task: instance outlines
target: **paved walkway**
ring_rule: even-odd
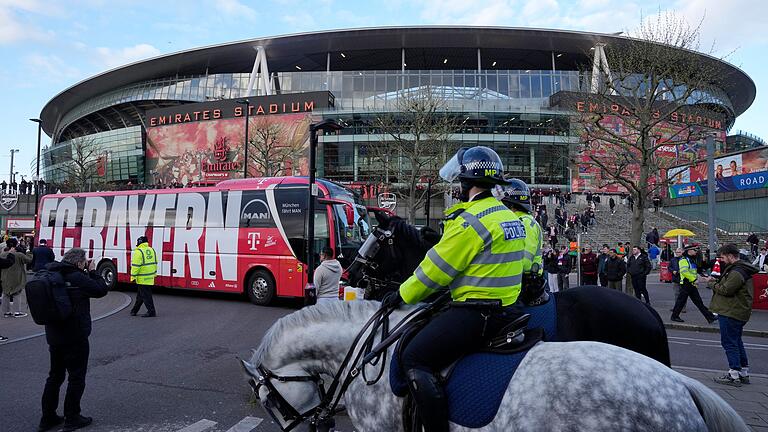
[[[687,376],[698,380],[717,393],[734,408],[754,431],[768,432],[768,376],[751,376],[751,384],[738,387],[727,386],[715,383],[713,379],[718,373],[690,368],[674,368],[679,372]]]
[[[44,328],[34,323],[30,314],[26,317],[20,318],[8,318],[0,317],[0,334],[9,338],[9,340],[4,342],[0,342],[0,345],[26,339],[44,334]],[[113,314],[129,306],[131,302],[131,298],[126,293],[115,291],[110,291],[108,295],[100,299],[91,299],[91,314],[94,321]],[[22,311],[29,312],[25,299],[22,299]]]

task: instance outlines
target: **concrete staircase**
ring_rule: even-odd
[[[580,235],[582,244],[589,245],[596,250],[604,243],[612,247],[616,246],[617,242],[626,242],[631,240],[631,224],[632,214],[627,205],[622,205],[619,199],[615,197],[617,204],[615,208],[615,214],[611,214],[610,209],[607,203],[608,197],[604,196],[596,209],[596,225],[588,227],[588,233]],[[670,229],[679,228],[690,230],[696,234],[692,241],[708,246],[707,224],[699,221],[690,222],[683,220],[661,210],[658,214],[652,209],[645,209],[645,220],[641,244],[645,247],[645,234],[650,231],[653,227],[657,227],[661,237]],[[717,230],[718,244],[735,243],[740,248],[747,248],[744,235],[732,235],[721,230]],[[584,196],[574,196],[574,201],[566,205],[569,216],[576,212],[581,213],[587,208]],[[550,224],[555,222],[554,213],[555,205],[547,203]],[[567,240],[564,235],[565,227],[559,227],[561,232],[558,244],[567,244]]]

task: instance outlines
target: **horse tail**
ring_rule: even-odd
[[[643,303],[652,315],[656,318],[661,334],[661,339],[658,344],[654,345],[658,347],[658,351],[654,357],[656,359],[664,364],[668,367],[671,367],[671,362],[668,339],[666,331],[666,328],[662,319],[657,311],[647,303]]]
[[[709,432],[739,432],[743,431],[747,432],[751,430],[746,424],[739,414],[725,401],[713,391],[695,379],[685,377],[682,381],[692,398],[707,427]]]

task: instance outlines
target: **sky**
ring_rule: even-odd
[[[738,118],[732,131],[741,130],[768,139],[768,59],[768,33],[763,30],[768,17],[768,0],[678,0],[663,2],[624,0],[411,0],[364,1],[336,0],[182,0],[57,0],[0,0],[0,170],[0,178],[7,179],[10,171],[10,149],[20,149],[15,158],[15,171],[29,176],[31,163],[36,156],[37,125],[27,119],[38,117],[43,106],[57,94],[72,85],[107,70],[142,59],[202,46],[260,37],[321,30],[381,26],[446,25],[508,26],[575,30],[610,33],[635,29],[643,19],[663,11],[672,11],[692,24],[701,23],[702,51],[712,51],[746,72],[757,86],[757,98],[750,108]]]

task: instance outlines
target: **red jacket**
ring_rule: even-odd
[[[591,275],[596,275],[598,267],[598,256],[593,252],[581,254],[581,270],[582,274]]]

